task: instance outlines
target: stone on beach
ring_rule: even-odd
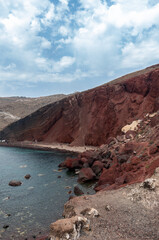
[[[66,240],[64,239],[71,240],[76,240],[80,237],[81,231],[85,229],[85,230],[89,230],[90,228],[90,224],[88,219],[84,217],[78,216],[76,216],[71,218],[61,219],[59,220],[54,223],[51,224],[50,229],[51,229],[50,234],[50,239],[53,240]]]

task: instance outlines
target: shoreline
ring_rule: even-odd
[[[88,150],[97,150],[98,148],[99,147],[89,146],[70,146],[69,144],[59,143],[47,143],[41,142],[43,143],[37,143],[28,141],[24,141],[24,142],[4,143],[0,143],[0,146],[7,147],[16,147],[28,149],[40,150],[47,151],[56,151],[70,153],[80,153],[84,152]]]

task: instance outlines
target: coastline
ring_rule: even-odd
[[[88,150],[97,150],[98,148],[99,147],[89,146],[70,146],[69,144],[59,143],[43,143],[45,142],[37,143],[28,141],[24,141],[22,142],[4,143],[0,143],[0,146],[7,147],[16,147],[30,149],[40,150],[49,151],[56,151],[65,152],[76,153],[80,153],[84,152]]]

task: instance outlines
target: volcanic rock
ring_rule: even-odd
[[[80,196],[84,194],[84,192],[77,186],[75,186],[74,189],[74,194],[78,196]]]
[[[103,163],[99,161],[95,161],[93,164],[92,168],[93,172],[97,175],[101,172],[104,166],[104,164]]]
[[[84,182],[95,179],[96,175],[95,174],[92,170],[91,168],[82,168],[79,173],[78,180],[80,182]]]
[[[17,187],[15,186],[19,186],[23,183],[22,182],[14,180],[13,180],[9,182],[9,185],[12,186]]]
[[[24,178],[26,179],[30,179],[31,177],[30,173],[29,175],[28,173],[27,176],[26,174]]]

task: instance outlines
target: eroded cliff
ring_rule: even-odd
[[[157,111],[159,108],[159,66],[156,65],[135,73],[127,75],[101,86],[84,92],[75,94],[59,101],[48,105],[42,108],[30,115],[10,125],[0,132],[0,138],[3,139],[19,141],[25,141],[23,140],[50,142],[70,143],[73,145],[91,145],[98,146],[107,142],[110,137],[114,137],[121,134],[121,128],[134,120],[141,118],[147,113],[151,113]]]

